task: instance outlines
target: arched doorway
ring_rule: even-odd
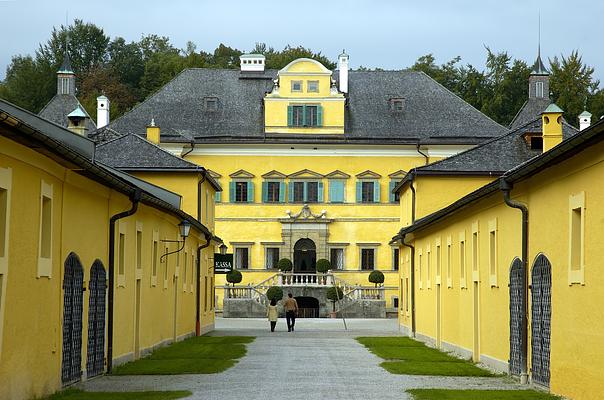
[[[87,377],[92,377],[100,374],[104,372],[105,328],[106,302],[106,271],[101,261],[96,259],[91,268],[89,286],[89,300],[88,333],[87,362]]]
[[[312,240],[307,238],[299,239],[295,244],[294,249],[294,272],[307,273],[314,273],[316,270],[316,248],[315,244]]]
[[[64,274],[63,289],[64,293],[62,363],[62,383],[65,385],[79,381],[81,377],[81,362],[82,328],[83,290],[83,268],[79,258],[76,254],[72,252],[68,256],[64,264]]]
[[[511,265],[509,276],[509,295],[510,327],[510,354],[509,369],[511,374],[519,376],[521,372],[522,338],[523,306],[522,302],[524,277],[522,265],[522,261],[516,256]]]
[[[301,296],[297,296],[299,297],[295,297],[298,305],[298,318],[319,318],[319,300],[313,297]]]
[[[551,317],[551,264],[545,255],[539,254],[533,264],[531,278],[531,302],[532,346],[531,378],[533,382],[545,386],[549,386],[550,380],[550,351]]]

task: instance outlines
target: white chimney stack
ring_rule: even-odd
[[[97,98],[97,129],[103,128],[109,124],[110,114],[110,101],[106,96],[102,95]]]
[[[344,51],[340,54],[338,59],[339,81],[339,88],[340,92],[344,93],[348,93],[348,83],[349,61],[349,56]]]
[[[244,54],[240,56],[240,67],[242,72],[263,72],[265,68],[265,56],[261,54]]]
[[[584,111],[578,116],[579,120],[579,130],[582,131],[587,128],[591,125],[591,120],[592,114],[587,111]]]

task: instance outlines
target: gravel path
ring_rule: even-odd
[[[525,388],[504,378],[427,377],[423,376],[393,375],[379,367],[380,359],[354,340],[355,336],[368,335],[381,336],[398,334],[395,320],[348,320],[349,330],[344,332],[341,321],[325,320],[298,320],[295,333],[283,331],[285,323],[280,321],[277,328],[280,332],[268,333],[268,323],[263,320],[229,320],[217,319],[215,335],[252,335],[258,338],[248,346],[247,355],[234,367],[220,374],[208,375],[146,376],[104,376],[79,384],[82,389],[92,391],[190,390],[194,395],[187,399],[233,399],[242,400],[283,398],[288,400],[335,399],[382,399],[408,399],[405,389],[426,387],[433,388],[520,389]]]

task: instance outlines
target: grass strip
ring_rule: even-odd
[[[238,359],[244,356],[247,350],[245,344],[252,342],[255,337],[231,336],[220,337],[206,336],[192,338],[158,349],[147,357],[113,368],[112,375],[164,375],[187,374],[213,374],[222,372],[236,364]]]
[[[539,392],[531,390],[458,390],[436,389],[413,389],[406,391],[413,396],[414,400],[557,400],[561,398],[547,393]]]
[[[380,364],[385,369],[393,374],[447,376],[473,376],[490,377],[495,375],[488,371],[480,368],[468,361],[450,355],[437,349],[431,348],[420,342],[407,337],[360,337],[356,339],[370,351],[386,361]]]
[[[191,391],[170,391],[160,392],[156,391],[138,392],[87,392],[75,389],[67,389],[44,399],[47,400],[174,400],[184,398],[192,395]]]

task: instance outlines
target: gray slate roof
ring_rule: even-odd
[[[122,170],[190,170],[195,171],[200,170],[200,167],[172,154],[143,138],[137,135],[129,134],[111,140],[98,145],[96,151],[96,160],[114,168]]]
[[[551,102],[550,98],[529,98],[524,104],[518,112],[510,124],[510,129],[514,130],[520,127],[533,120],[538,116],[548,107]]]
[[[38,115],[43,118],[66,128],[68,125],[67,115],[74,111],[79,106],[85,113],[87,117],[86,126],[88,134],[93,133],[96,129],[96,125],[88,113],[75,96],[69,95],[57,94],[49,101],[39,113]]]
[[[542,150],[532,150],[523,137],[526,133],[542,133],[542,121],[539,117],[497,138],[488,141],[473,148],[436,162],[415,169],[417,174],[425,173],[442,174],[455,173],[490,174],[500,175],[536,156],[542,154]],[[571,125],[563,124],[563,135],[566,140],[577,132]]]
[[[272,79],[276,78],[277,70],[267,70],[263,74],[243,75],[237,70],[211,69],[187,69],[142,103],[109,125],[110,130],[91,136],[106,139],[108,133],[115,132],[145,135],[145,129],[153,117],[161,130],[162,142],[189,142],[192,138],[199,142],[225,142],[334,141],[333,135],[286,135],[281,134],[265,135],[263,120],[263,97],[273,86]],[[346,142],[387,143],[414,143],[420,140],[424,143],[478,143],[506,132],[506,128],[493,121],[423,73],[407,70],[403,71],[349,71],[349,96],[346,117],[345,138],[335,139]],[[405,110],[401,113],[390,112],[389,101],[393,97],[405,98]],[[212,112],[204,111],[204,97],[217,97],[219,104],[218,111]]]

